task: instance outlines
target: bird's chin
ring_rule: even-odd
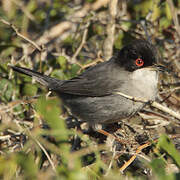
[[[158,77],[158,72],[157,68],[156,68],[152,66],[153,67],[147,67],[136,70],[131,74],[131,78],[132,78],[134,82],[137,82],[141,84],[141,83],[145,85],[149,82],[154,82],[156,84]]]

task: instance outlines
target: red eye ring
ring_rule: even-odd
[[[140,67],[144,65],[144,61],[140,58],[136,59],[135,62],[136,66]]]

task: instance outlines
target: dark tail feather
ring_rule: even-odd
[[[58,88],[61,84],[64,81],[59,80],[55,78],[50,77],[42,74],[43,73],[36,72],[32,70],[29,69],[16,66],[10,66],[14,71],[27,75],[32,77],[40,83],[45,86],[52,90],[54,90]]]

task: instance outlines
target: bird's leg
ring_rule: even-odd
[[[106,131],[102,129],[102,125],[98,124],[93,124],[92,128],[99,133],[105,135],[107,138],[109,136],[116,140],[122,144],[126,144],[128,142],[126,141],[121,139]]]
[[[99,133],[104,135],[108,137],[109,136],[113,138],[122,144],[126,144],[128,142],[125,140],[123,140],[106,131],[102,129],[98,129],[97,132],[99,132]]]

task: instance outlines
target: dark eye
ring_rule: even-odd
[[[144,65],[144,61],[141,59],[139,58],[135,60],[135,62],[136,66],[141,67]]]

